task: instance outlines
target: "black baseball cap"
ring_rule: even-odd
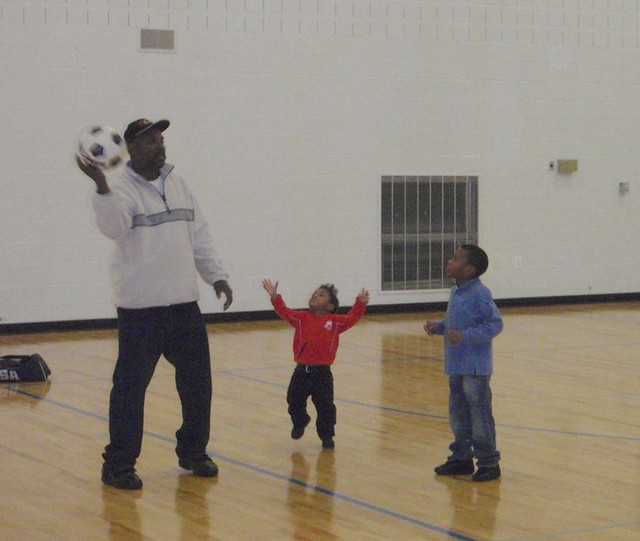
[[[128,125],[124,133],[124,138],[127,143],[131,143],[139,136],[152,130],[164,131],[170,126],[170,121],[165,119],[153,122],[146,118],[142,118],[132,122]]]

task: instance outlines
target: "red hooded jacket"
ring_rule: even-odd
[[[280,294],[271,300],[276,313],[283,319],[291,324],[295,329],[293,344],[294,359],[297,363],[312,366],[333,364],[339,344],[339,335],[353,326],[363,317],[367,305],[357,300],[347,314],[337,314],[333,313],[321,315],[315,315],[307,310],[294,310],[287,307]]]

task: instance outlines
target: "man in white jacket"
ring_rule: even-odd
[[[211,370],[207,331],[198,304],[198,274],[213,287],[217,297],[225,296],[224,311],[231,305],[233,298],[227,274],[217,253],[207,224],[185,181],[167,164],[163,134],[170,124],[168,120],[153,122],[141,118],[129,124],[124,136],[131,159],[119,181],[110,186],[102,170],[86,159],[77,157],[78,167],[97,184],[93,203],[97,224],[102,233],[115,241],[116,246],[111,269],[118,317],[119,352],[114,372],[109,411],[110,442],[103,452],[102,482],[115,488],[132,490],[141,489],[143,484],[134,467],[142,445],[145,393],[161,354],[175,367],[177,389],[182,407],[183,423],[176,433],[178,462],[181,467],[203,477],[216,477],[218,468],[205,451],[210,436]]]

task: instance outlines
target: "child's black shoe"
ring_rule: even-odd
[[[472,481],[477,482],[482,482],[489,481],[500,478],[501,474],[499,465],[489,467],[479,467],[475,474],[472,477]]]
[[[448,461],[441,465],[437,466],[434,470],[437,475],[464,475],[473,474],[475,468],[472,460],[465,461]]]
[[[291,431],[291,438],[296,440],[301,438],[304,434],[306,426],[308,425],[311,419],[310,417],[307,417],[307,422],[300,426],[294,426]]]
[[[334,449],[335,447],[335,443],[333,438],[329,437],[322,440],[322,445],[323,449]]]

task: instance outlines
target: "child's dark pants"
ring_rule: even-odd
[[[335,435],[336,413],[336,408],[334,404],[334,392],[333,377],[330,366],[308,366],[299,364],[295,368],[290,381],[287,394],[288,410],[292,420],[294,427],[303,427],[308,423],[309,417],[307,411],[307,400],[310,395],[317,412],[316,429],[319,437],[323,441]]]

